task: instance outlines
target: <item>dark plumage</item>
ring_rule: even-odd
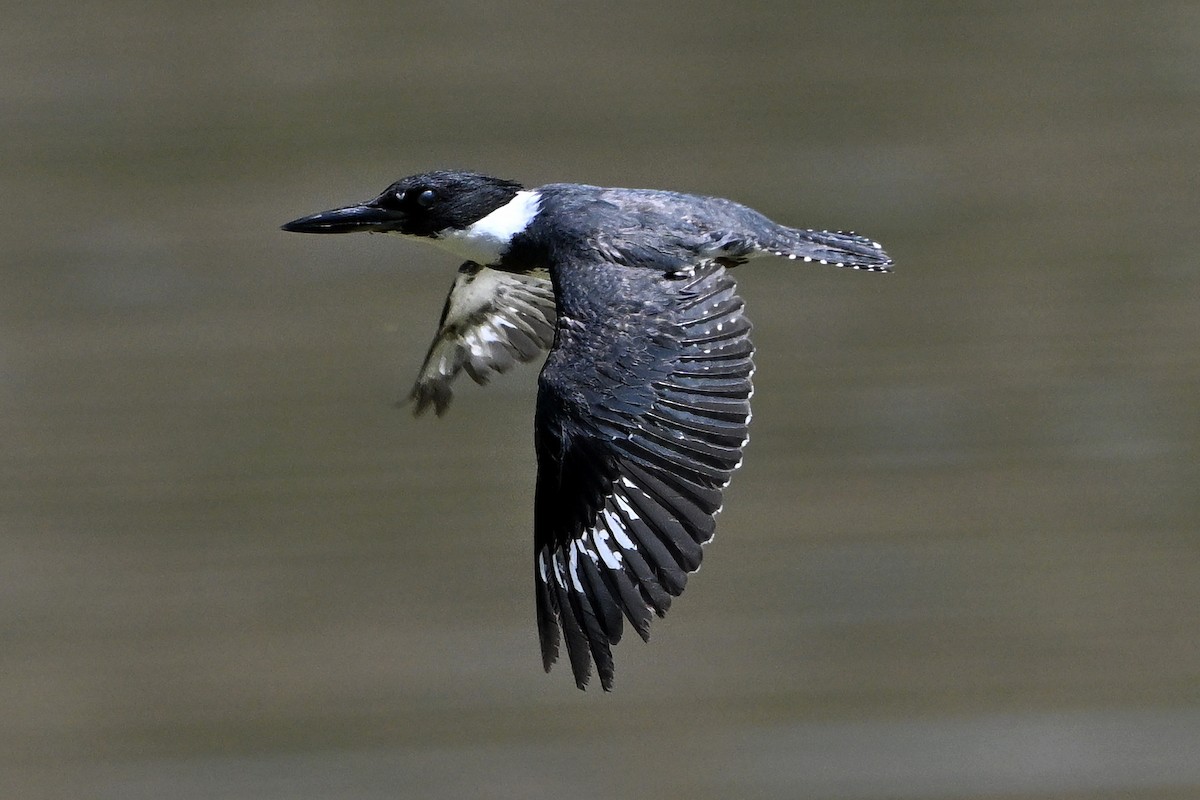
[[[451,382],[463,370],[479,383],[550,348],[538,382],[534,440],[538,461],[534,524],[537,619],[544,665],[549,671],[564,641],[577,685],[585,687],[594,662],[604,688],[611,689],[614,671],[611,647],[621,639],[624,619],[646,640],[652,614],[663,615],[702,560],[702,545],[711,540],[723,493],[747,443],[753,368],[749,323],[727,268],[764,255],[884,272],[893,264],[878,244],[856,234],[788,228],[730,200],[651,190],[612,189],[555,183],[534,190],[476,173],[434,172],[403,179],[370,202],[305,217],[284,226],[285,230],[307,232],[377,231],[426,238],[470,259],[460,268],[412,395],[416,414],[432,405],[440,416],[451,401]]]

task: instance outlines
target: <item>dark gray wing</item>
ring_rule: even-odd
[[[538,469],[535,506],[535,576],[540,644],[546,670],[558,657],[561,629],[577,686],[585,688],[594,661],[604,690],[611,689],[614,669],[610,646],[620,641],[624,618],[647,640],[652,613],[662,617],[702,560],[702,545],[712,538],[724,488],[740,462],[748,436],[753,350],[735,284],[720,265],[710,262],[690,271],[657,275],[639,294],[658,294],[667,301],[631,314],[625,302],[609,324],[587,325],[573,319],[561,319],[558,339],[541,373],[535,428]]]
[[[554,292],[547,273],[513,274],[492,269],[467,261],[459,269],[443,309],[436,336],[431,345],[410,396],[414,415],[420,415],[432,404],[438,416],[446,412],[452,397],[451,383],[464,370],[478,384],[485,384],[494,373],[502,373],[518,362],[531,361],[548,349],[553,341],[556,317]]]

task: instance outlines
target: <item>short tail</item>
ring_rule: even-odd
[[[774,255],[791,259],[874,272],[892,272],[893,261],[879,243],[851,232],[836,232],[787,228],[781,226],[776,236],[768,241],[760,242],[760,248]]]

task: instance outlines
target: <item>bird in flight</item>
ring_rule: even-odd
[[[733,200],[672,192],[557,183],[530,189],[511,181],[466,171],[435,171],[403,178],[369,201],[303,217],[283,225],[285,231],[308,233],[380,232],[429,241],[463,258],[411,396],[416,415],[431,407],[440,417],[451,402],[453,381],[464,371],[477,383],[548,351],[538,382],[535,418],[536,480],[534,526],[536,613],[543,664],[547,672],[558,656],[562,637],[577,687],[586,688],[594,664],[604,690],[611,690],[615,671],[611,649],[621,639],[625,620],[647,641],[653,615],[663,616],[702,560],[702,546],[712,539],[724,491],[748,441],[753,370],[751,330],[729,269],[759,256],[889,273],[893,263],[878,243],[853,233],[788,228]]]

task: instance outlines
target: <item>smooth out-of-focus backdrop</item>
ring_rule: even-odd
[[[1194,798],[1200,795],[1200,14],[1195,3],[718,3],[551,6],[480,3],[297,4],[9,4],[0,35],[0,796],[15,798],[797,798]],[[457,263],[448,255],[385,237],[304,237],[277,230],[289,218],[372,196],[397,177],[440,166],[473,168],[517,179],[668,188],[727,196],[801,227],[855,228],[885,243],[899,265],[891,277],[760,261],[737,271],[759,345],[752,441],[701,571],[646,645],[629,638],[617,648],[617,692],[576,691],[565,668],[541,674],[534,629],[531,566],[533,365],[461,394],[445,419],[415,419],[393,406],[416,371]]]

